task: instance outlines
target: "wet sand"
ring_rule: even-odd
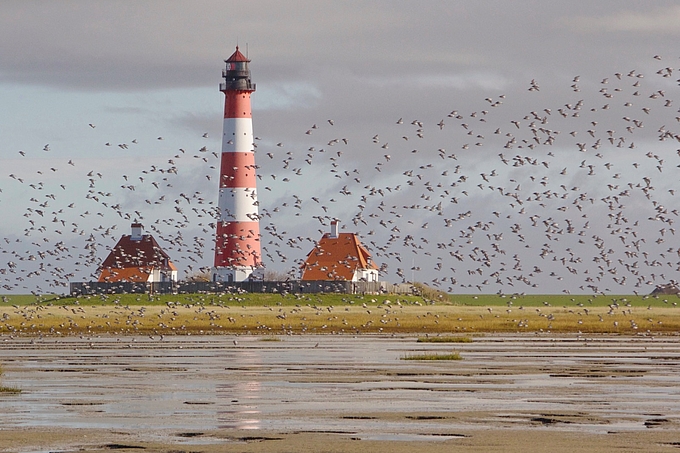
[[[571,451],[676,451],[680,445],[680,337],[548,335],[477,335],[471,343],[447,344],[417,343],[413,336],[280,336],[278,341],[265,341],[259,336],[173,336],[162,339],[145,336],[17,337],[0,336],[4,385],[21,387],[22,394],[0,394],[0,452],[87,451],[213,452],[358,451]],[[461,352],[461,361],[402,361],[409,354],[454,351]]]

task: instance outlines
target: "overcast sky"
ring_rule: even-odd
[[[1,292],[68,291],[60,284],[95,278],[98,265],[135,218],[157,237],[185,276],[213,265],[213,211],[217,196],[217,169],[224,99],[218,89],[224,62],[237,45],[249,56],[257,90],[252,97],[260,181],[258,187],[265,259],[268,269],[293,273],[333,218],[340,218],[345,230],[359,233],[388,281],[418,280],[452,292],[611,293],[649,292],[656,284],[678,279],[680,252],[673,234],[679,175],[678,86],[680,3],[668,1],[427,1],[246,1],[20,1],[0,2],[0,238]]]

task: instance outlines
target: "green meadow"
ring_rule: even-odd
[[[409,295],[361,295],[339,294],[280,294],[247,293],[243,294],[168,294],[151,296],[147,294],[121,294],[73,297],[52,295],[1,295],[0,306],[55,305],[109,305],[148,306],[173,304],[188,305],[192,304],[238,306],[293,306],[297,305],[338,306],[360,304],[373,305],[392,304],[415,305],[445,305],[479,307],[560,307],[565,308],[586,307],[606,307],[612,305],[638,307],[676,307],[680,300],[676,295],[505,295],[441,295],[433,299],[421,296]]]

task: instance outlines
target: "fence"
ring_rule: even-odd
[[[397,293],[403,294],[415,292],[411,285],[403,284],[393,284],[386,282],[317,281],[316,281],[289,280],[291,281],[255,281],[233,282],[156,282],[152,283],[110,282],[70,282],[70,292],[71,296],[106,294],[137,293],[162,294],[207,293],[297,293],[333,293],[356,294]]]

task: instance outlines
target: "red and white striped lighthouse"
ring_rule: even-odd
[[[248,58],[241,53],[237,46],[235,52],[225,61],[226,67],[223,73],[224,82],[220,83],[220,90],[225,94],[223,133],[219,187],[218,218],[216,232],[215,255],[213,273],[213,281],[230,282],[264,278],[264,268],[261,261],[258,204],[256,185],[256,168],[254,150],[250,96],[255,90],[255,84],[251,83]]]

